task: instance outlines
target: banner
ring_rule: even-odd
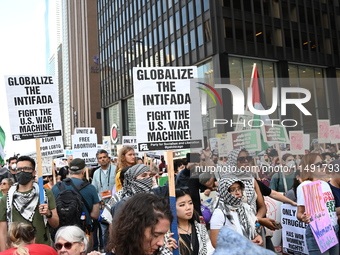
[[[261,131],[265,142],[280,143],[289,143],[289,139],[286,130],[286,128],[280,125],[274,124],[270,125],[265,125],[261,126]]]
[[[58,86],[54,82],[52,76],[24,76],[17,75],[13,76],[5,76],[5,82],[7,94],[8,107],[12,137],[13,141],[32,139],[62,135],[62,126],[60,116],[58,90]]]
[[[137,140],[139,152],[196,148],[202,148],[202,142],[203,138],[202,129],[200,105],[198,84],[195,83],[197,76],[197,66],[186,66],[184,67],[138,67],[133,68],[134,91],[139,92],[134,94],[135,103]]]
[[[329,143],[330,141],[329,132],[330,124],[329,120],[317,120],[318,126],[318,143]]]
[[[46,156],[52,157],[50,156],[64,155],[64,151],[63,140],[61,136],[57,136],[55,137],[51,137],[41,138],[40,140],[40,144],[41,156],[44,157],[48,157]]]
[[[302,154],[303,155],[305,154],[304,145],[304,136],[303,131],[289,131],[290,143],[290,153],[294,155]]]
[[[261,150],[260,131],[259,129],[254,130],[254,129],[250,130],[241,131],[233,132],[227,132],[228,138],[227,138],[229,146],[228,144],[229,151],[233,150],[234,149],[245,148],[249,151],[259,151]]]
[[[306,242],[305,233],[306,224],[296,219],[297,207],[289,204],[281,204],[281,213],[282,235],[282,240],[283,252],[287,254],[298,255],[309,255],[308,250]]]
[[[315,181],[302,186],[304,196],[305,204],[305,210],[308,216],[309,214],[311,219],[309,224],[311,229],[320,249],[321,253],[323,253],[338,243],[337,237],[332,225],[328,212],[325,202],[326,196],[324,197],[321,186],[322,185],[320,181]]]

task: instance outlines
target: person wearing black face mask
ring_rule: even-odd
[[[37,231],[36,238],[36,243],[50,245],[51,241],[50,236],[49,226],[56,227],[59,225],[59,218],[56,211],[55,199],[51,190],[44,190],[45,204],[39,204],[39,188],[38,184],[34,182],[34,177],[36,173],[35,168],[35,161],[31,158],[27,156],[22,156],[18,158],[16,169],[16,175],[18,182],[11,187],[8,192],[0,201],[0,252],[6,249],[7,228],[9,223],[14,222],[24,222],[32,224]]]

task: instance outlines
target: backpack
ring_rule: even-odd
[[[83,229],[85,231],[87,226],[84,226],[81,221],[81,217],[83,210],[83,206],[84,204],[90,215],[91,212],[86,202],[83,198],[79,191],[89,185],[89,183],[85,181],[80,184],[76,187],[70,178],[67,178],[63,181],[59,182],[56,184],[58,188],[61,192],[57,195],[56,200],[56,208],[59,218],[59,228],[63,226],[76,225]],[[74,189],[66,189],[65,185],[72,185]],[[55,233],[57,230],[55,228]]]

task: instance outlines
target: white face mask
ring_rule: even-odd
[[[16,163],[12,164],[11,169],[14,170],[16,169],[16,164],[14,164]]]
[[[295,168],[295,161],[293,160],[291,160],[287,162],[286,165],[287,167],[291,168]]]
[[[301,161],[301,159],[297,159],[296,162],[297,165],[299,165]]]

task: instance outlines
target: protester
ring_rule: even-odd
[[[56,242],[55,242],[54,246],[58,252],[58,255],[66,254],[69,255],[85,255],[87,252],[88,241],[86,236],[84,232],[79,227],[75,226],[64,226],[59,229],[56,234],[55,238]]]
[[[47,245],[41,244],[35,244],[35,235],[36,231],[32,225],[28,223],[18,222],[13,222],[9,225],[8,236],[8,245],[9,249],[2,252],[0,252],[1,255],[42,255],[40,254],[49,255],[56,255],[57,253],[53,248]]]
[[[291,200],[295,202],[297,202],[297,196],[296,198],[297,191],[297,187],[301,184],[301,180],[300,175],[301,175],[300,171],[298,171],[295,173],[295,177],[294,180],[293,185],[290,190],[289,189],[285,196]]]
[[[245,186],[243,182],[238,179],[227,178],[229,179],[221,179],[218,186],[218,191],[220,196],[220,200],[216,209],[215,209],[210,222],[211,226],[211,230],[210,235],[213,246],[216,247],[216,243],[218,234],[220,230],[224,225],[243,235],[250,240],[259,245],[262,245],[263,243],[262,237],[256,232],[255,225],[257,219],[254,212],[248,204],[242,202],[244,197],[243,192],[245,190]]]
[[[137,194],[127,201],[120,211],[115,219],[114,226],[110,228],[110,238],[107,247],[107,251],[115,254],[116,255],[138,255],[136,254],[151,255],[158,254],[161,248],[164,248],[164,236],[169,230],[171,221],[173,220],[169,205],[166,199],[161,199],[152,194],[147,194]]]
[[[60,168],[56,168],[56,176],[60,176],[60,180],[56,180],[59,181],[61,181],[65,179],[65,177],[66,179],[69,173],[69,163],[73,160],[73,156],[71,155],[69,155],[67,159],[68,160],[64,159],[62,160],[65,161],[65,164],[68,164]]]
[[[122,188],[122,184],[120,181],[120,171],[124,168],[128,166],[132,166],[136,164],[135,152],[133,147],[128,146],[124,146],[126,147],[121,148],[118,155],[118,162],[116,172],[116,192],[120,191]]]
[[[50,189],[51,190],[54,184],[53,179],[53,175],[48,175],[47,177],[46,175],[47,182],[43,187],[47,189]]]
[[[97,160],[101,167],[94,172],[92,183],[95,187],[97,191],[98,195],[104,204],[112,197],[112,190],[115,184],[116,166],[110,164],[110,159],[106,150],[100,149],[96,154]],[[108,230],[108,226],[105,222],[101,222],[100,225],[102,233],[101,242],[104,248],[106,244],[106,234]]]
[[[322,197],[328,200],[326,204],[327,208],[326,213],[328,213],[332,224],[336,234],[338,234],[339,228],[337,221],[338,219],[336,213],[335,205],[335,201],[330,187],[323,179],[328,178],[328,171],[325,170],[326,164],[321,155],[316,153],[311,153],[304,156],[302,160],[301,177],[302,183],[298,186],[297,191],[297,203],[298,207],[297,214],[297,219],[307,224],[306,231],[306,241],[308,250],[310,255],[323,254],[327,254],[332,255],[339,254],[339,243],[329,249],[326,253],[321,253],[320,249],[309,224],[310,222],[310,215],[307,215],[305,208],[305,202],[304,193],[302,187],[309,183],[316,181],[321,181]]]
[[[5,178],[10,178],[14,179],[14,182],[17,182],[16,174],[15,170],[18,158],[15,155],[14,157],[10,157],[8,160],[8,171],[7,171],[3,174],[0,177],[0,181]]]
[[[11,178],[6,178],[2,179],[2,180],[0,184],[0,186],[1,194],[0,192],[1,197],[2,197],[7,194],[8,194],[8,191],[13,184],[14,184],[14,180]]]
[[[279,172],[275,173],[272,177],[270,184],[270,188],[273,190],[280,192],[287,192],[292,186],[294,181],[295,175],[296,165],[295,160],[293,155],[289,153],[287,153],[282,156],[281,166]]]
[[[108,223],[112,223],[111,207],[112,209],[115,205],[115,204],[124,199],[131,197],[136,194],[141,193],[146,193],[151,191],[152,187],[152,175],[150,169],[146,165],[142,164],[138,164],[128,168],[124,175],[123,189],[118,192],[112,196],[110,200],[106,203],[104,211],[102,216]]]
[[[178,227],[179,239],[178,246],[176,240],[170,237],[168,240],[167,245],[170,250],[177,249],[179,245],[180,255],[189,254],[208,255],[213,254],[214,250],[210,240],[206,227],[198,222],[198,215],[194,210],[192,199],[188,190],[183,188],[181,189],[176,189],[176,211],[178,223]],[[196,213],[196,220],[194,214]]]
[[[56,208],[55,200],[51,190],[44,189],[44,198],[47,202],[43,204],[39,204],[39,188],[38,184],[33,182],[36,173],[35,168],[35,160],[27,156],[22,156],[18,159],[16,171],[18,182],[10,188],[8,194],[3,197],[0,201],[0,251],[5,250],[5,242],[7,234],[7,225],[12,222],[28,222],[32,224],[37,231],[36,238],[36,243],[49,245],[51,243],[49,226],[56,228],[59,224],[59,219],[55,208]]]

